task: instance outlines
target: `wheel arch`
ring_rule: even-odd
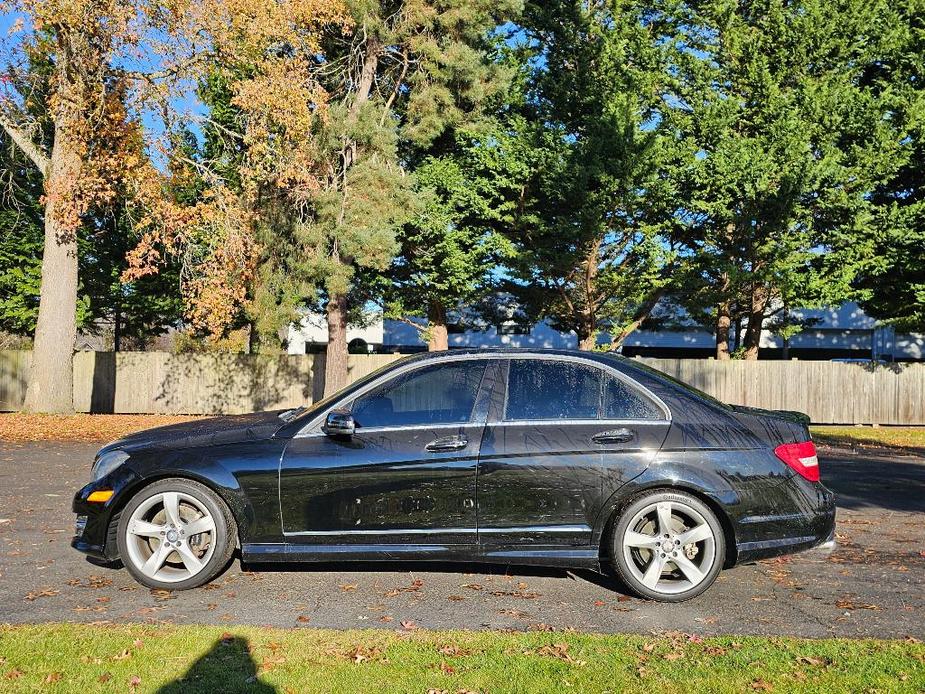
[[[615,524],[625,508],[641,495],[655,491],[679,491],[687,493],[707,505],[717,518],[723,530],[725,549],[723,568],[731,568],[737,562],[737,551],[735,534],[731,519],[720,501],[714,496],[693,484],[684,481],[668,482],[663,480],[653,481],[645,484],[633,485],[631,489],[626,490],[627,485],[616,493],[612,503],[608,504],[609,508],[596,536],[592,541],[597,544],[600,558],[602,562],[610,559],[609,538]]]
[[[112,508],[107,527],[107,534],[106,547],[108,557],[110,549],[115,550],[115,557],[118,553],[115,537],[121,514],[131,499],[143,489],[155,483],[169,479],[178,479],[196,482],[204,486],[215,494],[225,505],[234,524],[233,532],[236,548],[240,550],[242,520],[239,516],[236,504],[231,491],[205,476],[186,470],[163,470],[151,475],[140,477],[122,490]]]

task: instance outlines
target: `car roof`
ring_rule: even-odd
[[[455,348],[441,351],[416,353],[408,357],[415,359],[438,359],[461,355],[489,356],[498,355],[531,355],[546,356],[550,355],[580,357],[597,360],[618,358],[622,360],[627,358],[614,352],[598,352],[573,349],[525,348],[501,347],[468,347],[466,348]]]

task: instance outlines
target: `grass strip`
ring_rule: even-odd
[[[7,692],[57,691],[62,692],[466,692],[693,692],[793,691],[800,692],[880,691],[915,692],[925,688],[925,646],[911,639],[904,641],[738,637],[699,637],[675,632],[653,636],[581,634],[570,632],[466,632],[293,629],[159,625],[84,625],[67,623],[0,627],[0,690]]]
[[[849,426],[812,426],[811,431],[813,438],[817,443],[833,446],[849,448],[858,447],[878,447],[896,449],[911,453],[925,453],[925,427],[871,427]]]

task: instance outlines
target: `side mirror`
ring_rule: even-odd
[[[356,424],[350,411],[337,409],[329,412],[323,425],[322,430],[325,434],[331,437],[351,437],[355,432]]]

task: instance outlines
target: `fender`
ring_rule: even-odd
[[[628,500],[642,491],[657,488],[671,488],[690,492],[708,501],[727,518],[720,519],[731,531],[732,525],[728,510],[741,504],[741,496],[725,475],[703,465],[703,451],[659,453],[646,470],[611,493],[602,506],[595,520],[591,539],[592,545],[600,545],[607,526],[614,514]]]
[[[134,480],[120,489],[110,502],[112,509],[122,508],[132,496],[145,486],[157,480],[172,477],[187,478],[198,482],[213,490],[227,505],[237,525],[240,543],[259,541],[278,541],[281,533],[278,497],[278,461],[287,440],[271,439],[257,442],[212,447],[134,452],[124,466],[133,473]],[[257,462],[271,458],[266,470],[259,469]],[[261,516],[255,516],[258,509]]]

